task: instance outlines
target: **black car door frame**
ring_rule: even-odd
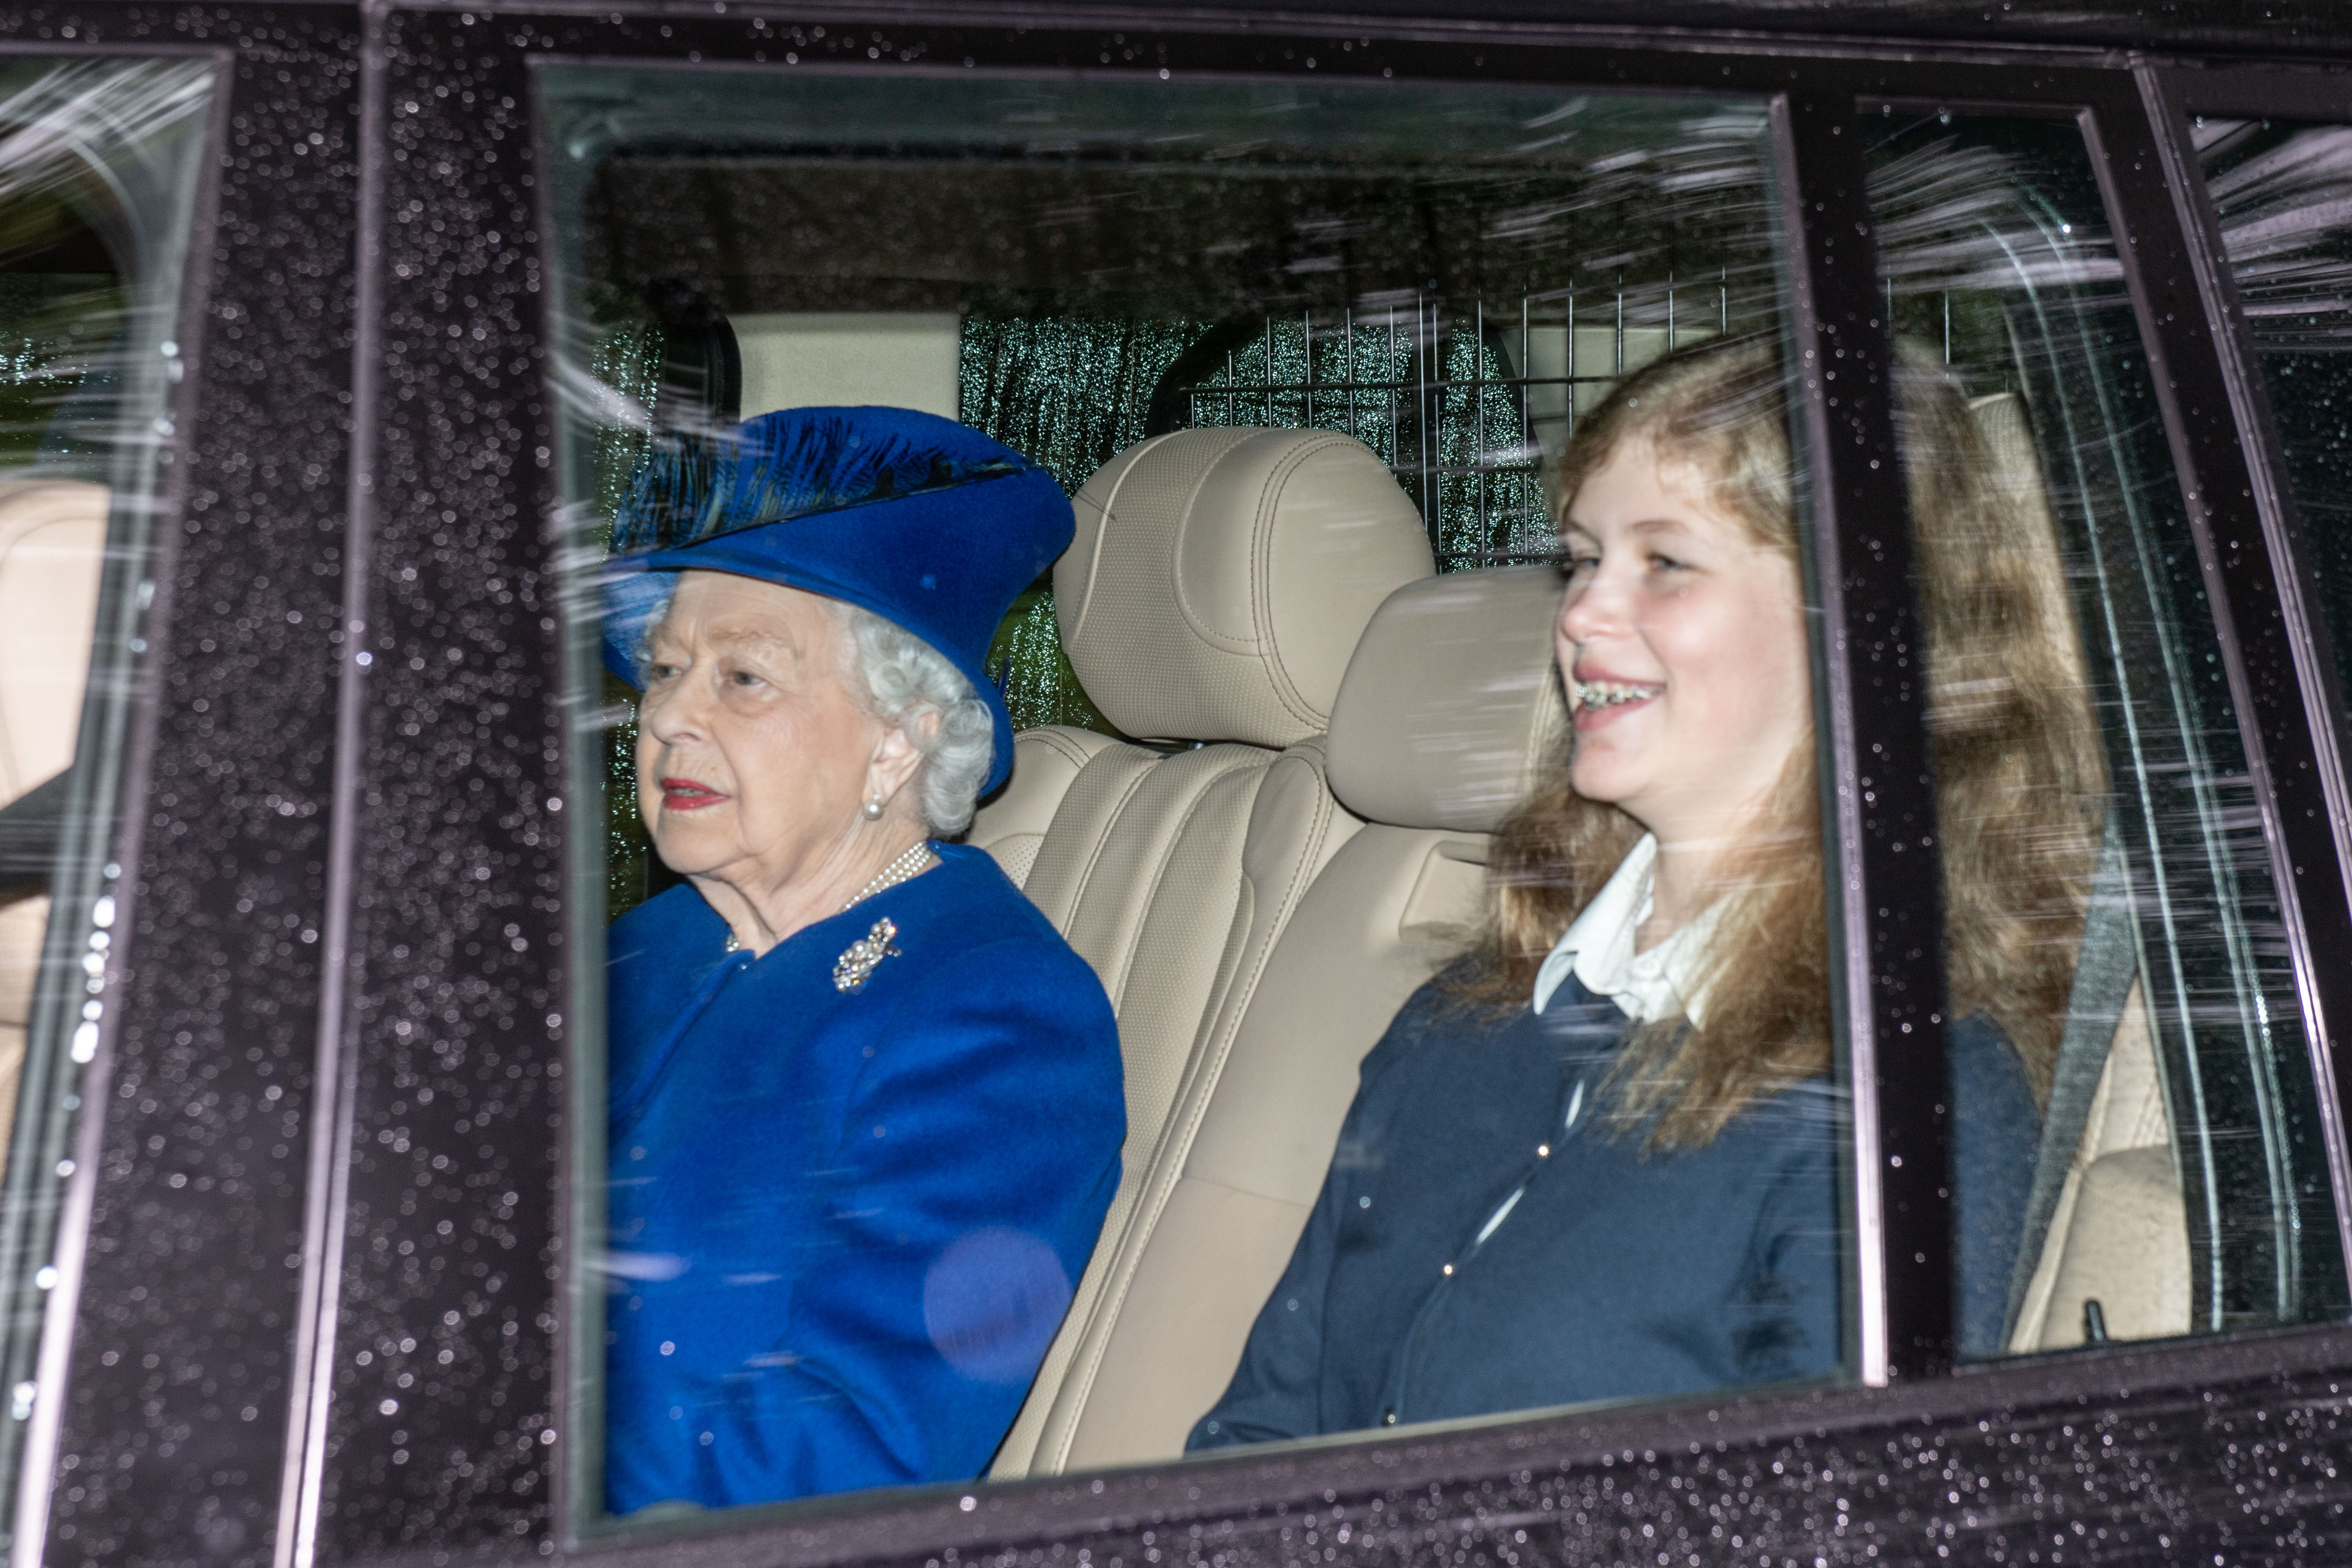
[[[2203,388],[2220,388],[2230,417],[2204,405],[2185,436],[2215,479],[2208,490],[2237,500],[2223,526],[2259,532],[2268,560],[2246,564],[2256,576],[2232,611],[2261,629],[2242,656],[2249,679],[2265,688],[2272,706],[2297,692],[2306,747],[2283,742],[2273,753],[2269,784],[2280,830],[2274,858],[2283,886],[2305,887],[2320,860],[2311,853],[2323,834],[2333,842],[2336,874],[2352,876],[2352,779],[2346,774],[2347,719],[2337,650],[2322,616],[2310,551],[2294,505],[2277,426],[2214,209],[2191,141],[2192,120],[2202,115],[2342,122],[2352,116],[2352,77],[2339,68],[2176,68],[2141,60],[2134,68],[2164,186],[2135,193],[2147,205],[2168,198],[2179,223],[2179,265],[2210,328],[2209,357],[2187,362]],[[2289,926],[2307,1016],[2315,1020],[2315,1071],[2335,1076],[2335,1099],[2323,1101],[2339,1215],[2352,1216],[2345,1107],[2352,1104],[2352,1054],[2333,1049],[2347,998],[2320,955],[2343,953],[2342,902],[2315,891],[2303,920]]]
[[[1737,1402],[1759,1433],[1916,1417],[1964,1386],[1979,1402],[2048,1395],[2054,1368],[1941,1375],[1950,1364],[1935,890],[1902,875],[1933,835],[1921,717],[1910,683],[1881,678],[1913,655],[1905,512],[1883,401],[1841,398],[1833,406],[1828,373],[1836,364],[1866,386],[1885,384],[1889,350],[1863,198],[1856,139],[1841,133],[1865,99],[1933,99],[1952,103],[2016,104],[2080,117],[2107,171],[2116,226],[2134,237],[2132,279],[2147,348],[2177,384],[2211,363],[2201,316],[2179,306],[2182,266],[2139,88],[2121,59],[1946,60],[1931,68],[1831,50],[1776,60],[1577,32],[1475,36],[1444,27],[1387,27],[1341,52],[1335,37],[1196,25],[1182,35],[1043,24],[1018,29],[832,16],[830,36],[801,35],[808,58],[868,63],[868,69],[946,56],[996,65],[1103,69],[1102,56],[1130,60],[1129,69],[1294,70],[1313,53],[1343,69],[1768,94],[1774,101],[1791,236],[1799,353],[1811,353],[1805,388],[1821,531],[1817,588],[1832,630],[1826,651],[1833,765],[1841,784],[1843,1000],[1853,1074],[1860,1170],[1856,1200],[1864,1311],[1860,1387]],[[1570,1455],[1591,1419],[1543,1419],[1475,1428],[1403,1445],[1334,1445],[1309,1465],[1295,1455],[1247,1457],[1081,1482],[1037,1481],[954,1497],[834,1500],[712,1521],[693,1533],[707,1544],[577,1541],[573,1549],[641,1554],[740,1554],[749,1549],[802,1561],[935,1551],[948,1544],[1060,1534],[1080,1521],[1167,1513],[1170,1489],[1181,1489],[1183,1508],[1202,1520],[1301,1503],[1350,1477],[1391,1493],[1411,1475],[1497,1476]],[[527,139],[530,58],[660,58],[756,65],[781,51],[790,19],[731,12],[723,19],[674,12],[614,17],[397,11],[387,19],[387,211],[397,214],[430,198],[479,205],[485,225],[509,234],[543,217],[512,184],[482,128]],[[327,1495],[358,1481],[370,1506],[333,1511],[344,1533],[335,1555],[394,1550],[430,1507],[425,1541],[555,1531],[572,1500],[560,1498],[551,1520],[538,1494],[500,1501],[494,1491],[454,1506],[429,1468],[403,1470],[403,1447],[536,1458],[524,1439],[551,1430],[562,1447],[568,1427],[550,1371],[519,1368],[511,1385],[545,1391],[548,1402],[500,1415],[478,1386],[452,1385],[449,1398],[407,1399],[339,1373]],[[448,398],[445,427],[482,429],[531,408],[541,420],[516,445],[542,454],[553,445],[533,358],[532,374],[485,378],[467,342],[444,330],[458,305],[460,247],[389,224],[383,255],[386,318],[432,323],[401,342],[386,342],[386,357]],[[2274,774],[2309,749],[2295,705],[2252,701],[2274,653],[2241,580],[2267,572],[2222,504],[2228,405],[2178,392],[2167,411],[2181,470],[2201,510],[2209,573],[2231,611],[2240,711],[2259,716],[2248,746]],[[450,445],[421,396],[396,407],[389,398],[379,437],[436,460],[418,466],[416,510],[397,518],[391,486],[378,489],[374,533],[386,569],[404,548],[444,589],[420,606],[411,641],[419,647],[466,624],[448,596],[465,575],[435,538],[452,509],[478,522],[498,505],[486,487],[470,507],[441,507],[448,477],[496,466],[488,449]],[[429,1115],[383,1081],[395,1045],[360,1051],[352,1194],[378,1215],[408,1180],[373,1154],[412,1141],[418,1148],[459,1141],[456,1123],[483,1123],[480,1093],[444,1090]],[[464,1362],[488,1365],[501,1348],[487,1332],[503,1322],[494,1313],[465,1317],[430,1342],[402,1327],[462,1310],[383,1252],[352,1249],[344,1285],[370,1304],[344,1310],[342,1333],[456,1345]],[[428,834],[422,816],[400,837],[404,924],[480,925],[479,902],[502,889],[416,877],[415,844]],[[531,1135],[499,1144],[499,1169],[536,1173],[543,1183],[561,1154],[537,1130],[561,1102],[554,1088],[508,1097],[501,1125]],[[471,573],[533,582],[539,547],[526,528],[476,538],[465,548]],[[434,672],[401,674],[406,659],[385,658],[375,688],[377,722],[436,701]],[[482,864],[495,837],[486,815],[456,825],[437,796],[442,865]],[[2085,1387],[2100,1381],[2096,1367],[2177,1362],[2184,1373],[2202,1349],[2082,1356],[2065,1363]],[[529,780],[491,794],[509,818],[561,790],[561,774],[524,768]],[[562,942],[561,921],[505,889],[521,932],[535,947]],[[528,250],[475,299],[501,287],[519,300],[538,290]],[[410,623],[398,595],[376,609],[382,647],[392,647]],[[542,1050],[548,1083],[561,1064],[559,1028],[513,1043],[524,1054]],[[417,1217],[463,1222],[463,1198],[454,1185]],[[2312,963],[2301,969],[2320,1016],[2336,999]],[[364,993],[395,1015],[398,985],[372,974]],[[561,990],[532,988],[530,1013],[563,1011]],[[1627,1432],[1671,1419],[1629,1414],[1599,1424]],[[554,501],[540,468],[531,509],[507,507],[517,519]],[[538,650],[542,680],[561,655],[551,637]],[[522,314],[520,331],[538,330],[534,357],[553,327]],[[431,982],[430,967],[402,976],[410,991]],[[429,1366],[388,1357],[433,1386]],[[553,1214],[527,1227],[550,1237],[561,1229]],[[541,845],[533,868],[559,864]]]
[[[102,3],[0,12],[0,47],[17,56],[202,58],[218,62],[175,338],[184,373],[169,412],[143,622],[109,627],[93,665],[127,677],[130,710],[120,794],[87,858],[120,866],[103,1012],[90,1060],[76,1074],[62,1058],[29,1062],[10,1151],[13,1193],[34,1198],[60,1152],[69,1152],[53,1237],[31,1225],[6,1263],[16,1356],[30,1351],[21,1315],[41,1263],[55,1267],[25,1425],[12,1560],[60,1562],[200,1550],[232,1555],[262,1548],[276,1523],[286,1381],[302,1300],[304,1210],[313,1062],[342,1022],[327,1002],[335,742],[348,642],[342,613],[352,374],[355,9],[333,5],[128,7]],[[60,913],[100,889],[60,889]]]
[[[260,1127],[259,1079],[203,1113],[107,1097],[77,1144],[86,1250],[71,1339],[46,1350],[68,1369],[56,1450],[83,1475],[128,1460],[139,1490],[74,1499],[69,1473],[37,1474],[51,1560],[170,1553],[190,1538],[289,1563],[466,1552],[674,1563],[947,1561],[1015,1549],[1031,1561],[1275,1560],[1336,1546],[1362,1558],[1465,1548],[1508,1559],[1689,1548],[1813,1553],[1833,1536],[1904,1552],[2000,1536],[2031,1496],[2047,1530],[2119,1532],[2154,1555],[2231,1549],[2248,1493],[2288,1510],[2307,1474],[2242,1458],[2240,1429],[2281,1398],[2322,1426],[2330,1371],[2352,1365],[2352,1337],[2332,1326],[2063,1356],[1952,1374],[1939,1112],[1933,892],[1896,875],[1934,826],[1917,699],[1872,676],[1909,651],[1906,543],[1884,405],[1804,387],[1821,517],[1847,1023],[1856,1083],[1861,1269],[1877,1284],[1857,1385],[1518,1420],[971,1490],[849,1498],[718,1519],[670,1540],[575,1540],[566,1521],[562,1306],[567,1089],[566,834],[562,637],[548,538],[554,437],[528,61],[560,57],[761,63],[794,21],[830,27],[826,53],[881,70],[922,53],[1050,68],[1296,71],[1307,53],[1372,74],[1727,91],[1774,100],[1802,348],[1883,386],[1889,359],[1853,139],[1837,129],[1864,100],[2013,105],[2082,116],[2102,156],[2134,292],[2223,627],[2322,1076],[2342,1096],[2330,1020],[2346,1016],[2352,950],[2332,717],[2317,722],[2291,534],[2258,504],[2260,411],[2222,363],[2230,315],[2168,176],[2163,74],[2088,50],[1851,47],[1534,26],[1381,22],[1272,26],[1243,17],[991,20],[733,5],[719,9],[369,12],[287,7],[158,11],[139,28],[236,48],[215,258],[187,457],[188,517],[250,512],[244,534],[193,528],[177,547],[166,680],[235,690],[236,659],[188,648],[236,621],[198,611],[267,561],[328,565],[240,599],[255,626],[314,627],[309,675],[287,700],[270,792],[326,806],[310,837],[256,816],[254,850],[299,856],[302,926],[325,941],[240,958],[235,984],[276,998],[305,1050],[277,1075],[303,1114],[297,1137]],[[127,864],[179,918],[138,925],[116,1026],[92,1068],[162,1079],[193,1070],[178,1035],[203,1022],[197,914],[234,928],[213,865],[153,833]],[[195,1159],[265,1130],[297,1172],[251,1205],[198,1204],[167,1183]],[[282,1302],[232,1355],[228,1305],[173,1249],[189,1237],[250,1268]],[[352,398],[331,436],[309,437],[327,477],[238,466]],[[214,1375],[156,1394],[120,1343],[132,1332]],[[203,749],[156,700],[149,794]],[[131,47],[125,9],[17,16]],[[289,289],[271,266],[299,218],[320,261]],[[1864,812],[1861,736],[1893,745]],[[158,1451],[195,1433],[215,1446],[201,1472]],[[321,552],[320,496],[332,492],[332,559]],[[2105,1490],[2056,1483],[2114,1466]],[[226,380],[222,360],[274,373]],[[1909,1023],[1900,1058],[1874,1049]]]

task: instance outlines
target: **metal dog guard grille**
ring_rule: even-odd
[[[1268,316],[1255,333],[1229,346],[1219,370],[1172,390],[1183,400],[1183,424],[1193,427],[1243,425],[1338,430],[1363,442],[1385,461],[1422,512],[1441,572],[1549,560],[1554,552],[1548,472],[1574,435],[1575,425],[1623,375],[1679,347],[1731,331],[1731,291],[1721,279],[1710,285],[1616,286],[1604,291],[1561,289],[1522,296],[1514,309],[1490,314],[1480,300],[1465,312],[1417,293],[1376,314],[1348,310],[1337,321]]]

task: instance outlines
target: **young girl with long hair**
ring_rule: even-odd
[[[1254,1330],[1230,1389],[1192,1435],[1194,1448],[1610,1397],[1654,1396],[1831,1373],[1842,1359],[1842,1276],[1828,948],[1811,677],[1782,365],[1770,344],[1735,341],[1672,357],[1627,380],[1581,426],[1559,472],[1566,584],[1554,639],[1570,721],[1564,749],[1492,846],[1489,921],[1476,949],[1412,998],[1370,1056],[1318,1205]],[[1959,392],[1939,371],[1906,366],[1897,376],[1897,416],[1912,502],[1944,872],[1961,1349],[1995,1352],[2095,858],[2105,780],[2055,547],[2045,521],[2004,479]]]

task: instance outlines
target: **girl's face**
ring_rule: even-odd
[[[1811,725],[1810,655],[1795,563],[1780,550],[1756,542],[1745,524],[1714,507],[1695,467],[1660,456],[1651,441],[1636,434],[1583,481],[1567,508],[1561,533],[1571,573],[1556,627],[1557,656],[1567,680],[1574,732],[1571,785],[1586,798],[1619,805],[1668,846],[1726,848],[1771,792],[1794,748],[1807,742]]]

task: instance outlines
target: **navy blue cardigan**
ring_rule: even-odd
[[[1641,1131],[1613,1136],[1599,1101],[1610,1058],[1629,1027],[1622,1013],[1570,977],[1541,1016],[1527,1009],[1505,1018],[1467,1011],[1433,984],[1415,994],[1368,1058],[1324,1188],[1286,1269],[1258,1318],[1229,1388],[1188,1440],[1194,1449],[1620,1397],[1655,1397],[1832,1373],[1843,1358],[1838,1116],[1828,1079],[1811,1080],[1748,1108],[1704,1149],[1645,1154]],[[1965,1342],[1985,1349],[1997,1338],[2038,1141],[2038,1119],[2021,1067],[1996,1028],[1975,1017],[1951,1029]]]
[[[1115,1019],[1095,974],[981,850],[941,845],[939,868],[800,931],[762,956],[725,952],[726,926],[689,886],[668,890],[615,922],[610,942],[610,1282],[606,1361],[607,1503],[618,1514],[669,1500],[718,1507],[856,1488],[973,1478],[1011,1425],[1089,1256],[1119,1175],[1125,1110]],[[835,989],[835,959],[884,916],[898,925],[894,947],[857,993]]]

